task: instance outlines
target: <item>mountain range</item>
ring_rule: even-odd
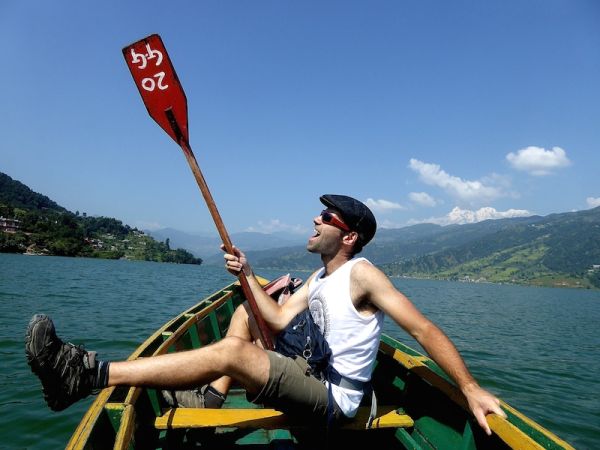
[[[391,276],[400,276],[482,282],[499,282],[553,286],[600,288],[600,207],[588,210],[548,215],[488,220],[472,224],[443,226],[432,224],[420,224],[397,229],[379,229],[373,241],[360,253]],[[319,256],[307,253],[305,246],[308,237],[296,238],[255,233],[242,233],[231,236],[233,242],[245,251],[255,267],[287,270],[314,270],[320,266]],[[217,237],[199,237],[195,248],[182,244],[193,237],[185,234],[170,234],[165,230],[160,239],[169,237],[176,243],[192,251],[200,250],[200,241],[205,245],[203,257],[207,264],[222,264],[222,255],[218,250],[219,241]]]
[[[213,259],[216,257],[222,259],[222,254],[219,249],[221,242],[220,238],[216,233],[191,233],[171,228],[163,228],[155,230],[144,230],[144,232],[158,240],[163,241],[168,238],[174,246],[181,247],[186,249],[199,257]],[[270,234],[255,232],[230,233],[231,240],[239,247],[245,250],[262,250],[301,245],[306,241],[306,237],[283,233],[276,233]]]
[[[442,226],[433,224],[421,224],[395,229],[379,229],[374,239],[361,253],[390,276],[444,279],[483,282],[498,282],[591,288],[600,288],[600,207],[587,210],[549,215],[489,220],[471,224]],[[0,214],[8,219],[19,211],[21,223],[37,231],[37,239],[45,239],[54,244],[56,254],[88,256],[90,249],[79,242],[84,238],[89,242],[99,237],[89,235],[91,229],[101,231],[106,240],[108,226],[122,231],[125,243],[134,237],[148,239],[116,219],[104,218],[78,217],[42,194],[35,193],[26,186],[0,173]],[[231,240],[246,253],[256,269],[267,268],[285,271],[302,271],[315,270],[321,263],[318,256],[306,251],[307,236],[246,232],[231,234]],[[166,256],[174,248],[192,253],[208,264],[221,265],[220,238],[215,234],[192,234],[173,229],[146,231],[153,239],[139,244],[157,253],[151,257],[155,260],[168,260]],[[31,235],[0,233],[0,251],[18,251],[24,245],[17,239],[32,240]],[[54,233],[47,225],[53,223],[61,225]],[[49,212],[54,215],[52,221],[47,220]],[[81,248],[86,249],[87,253],[81,254]],[[149,255],[138,255],[140,259]]]

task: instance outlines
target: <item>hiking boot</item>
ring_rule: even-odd
[[[196,408],[220,408],[225,400],[225,396],[207,384],[199,388],[190,390],[162,390],[162,396],[170,407]]]
[[[63,410],[75,402],[93,393],[93,384],[96,373],[96,352],[88,352],[81,347],[68,343],[64,343],[56,334],[54,324],[48,316],[41,314],[36,314],[32,318],[28,326],[25,342],[27,360],[33,373],[37,375],[42,384],[44,397],[49,407],[55,411]]]

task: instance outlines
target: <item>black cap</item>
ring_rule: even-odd
[[[374,216],[370,209],[363,203],[351,197],[343,195],[326,194],[320,197],[320,200],[325,206],[338,210],[344,222],[348,225],[351,230],[355,231],[359,234],[362,246],[364,246],[372,239],[376,232],[377,224]]]

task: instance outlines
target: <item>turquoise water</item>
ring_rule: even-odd
[[[42,399],[40,385],[27,366],[24,354],[23,338],[28,321],[35,312],[43,312],[53,316],[60,336],[99,351],[101,358],[122,359],[132,352],[140,342],[171,317],[234,279],[221,267],[178,265],[142,262],[46,257],[0,254],[0,434],[0,449],[59,449],[64,447],[81,416],[93,400],[87,399],[60,413],[51,413]],[[600,340],[597,333],[600,316],[600,292],[481,284],[395,279],[394,283],[429,317],[451,337],[480,383],[509,403],[579,449],[600,448]],[[386,332],[412,346],[417,345],[393,323],[386,323]],[[261,275],[271,278],[284,272],[259,271]],[[306,279],[307,274],[293,273]]]

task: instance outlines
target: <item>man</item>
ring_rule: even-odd
[[[59,410],[88,395],[94,390],[113,385],[146,386],[175,391],[167,395],[170,401],[186,401],[194,395],[182,390],[204,385],[195,395],[200,406],[220,407],[233,379],[245,388],[251,400],[296,413],[310,413],[313,417],[341,419],[354,416],[363,396],[362,386],[370,380],[385,313],[414,338],[455,382],[466,398],[472,413],[487,434],[492,434],[484,416],[493,412],[505,417],[497,398],[480,387],[471,375],[453,344],[440,329],[422,315],[382,272],[365,259],[354,257],[375,236],[376,220],[366,205],[351,197],[340,195],[324,195],[319,199],[327,207],[314,220],[314,234],[308,239],[307,250],[321,256],[323,267],[314,273],[282,306],[271,300],[257,281],[244,254],[234,247],[234,254],[225,254],[226,268],[233,274],[242,274],[247,278],[263,318],[274,334],[280,333],[297,314],[308,308],[332,350],[331,364],[339,376],[334,383],[324,382],[311,374],[306,361],[300,357],[286,357],[253,344],[259,334],[244,304],[236,310],[226,337],[212,345],[195,350],[124,362],[97,362],[93,353],[63,342],[56,336],[52,322],[47,316],[35,315],[29,326],[26,339],[26,350],[31,370],[40,377],[47,402],[52,409]]]

